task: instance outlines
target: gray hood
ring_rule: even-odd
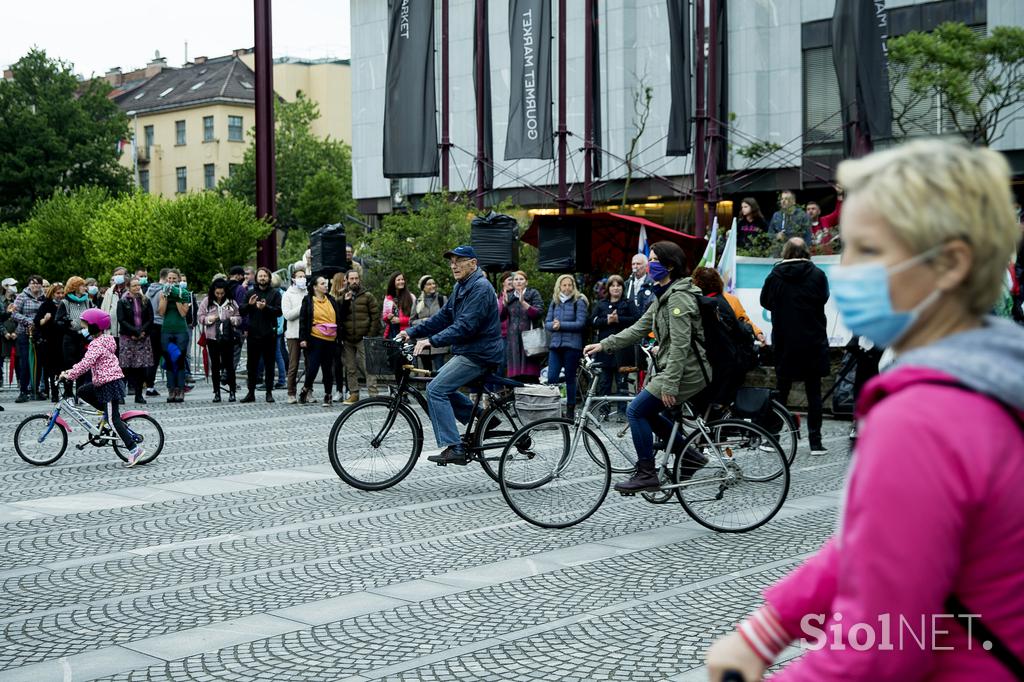
[[[930,368],[951,375],[970,388],[992,396],[1020,411],[1024,411],[1024,328],[1004,319],[987,316],[982,327],[949,336],[925,347],[909,351],[896,359],[895,366],[913,366]]]

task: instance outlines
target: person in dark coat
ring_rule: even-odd
[[[51,401],[55,402],[59,399],[58,382],[57,378],[63,368],[63,331],[56,323],[57,313],[64,295],[64,285],[58,282],[50,285],[45,294],[45,299],[38,309],[34,319],[37,356],[42,365],[44,378],[48,396]]]
[[[801,238],[793,238],[786,242],[782,252],[783,260],[776,265],[766,279],[761,292],[760,300],[762,307],[772,313],[772,343],[774,351],[779,399],[785,405],[793,381],[804,382],[808,403],[808,421],[809,441],[812,454],[826,454],[821,439],[822,413],[821,378],[829,374],[828,339],[824,307],[829,298],[829,289],[826,275],[812,263],[806,241]]]
[[[277,320],[282,315],[281,294],[279,290],[271,286],[272,273],[267,267],[260,267],[256,275],[256,286],[246,292],[245,305],[240,308],[243,319],[248,322],[247,359],[247,394],[240,402],[245,403],[254,402],[259,362],[262,357],[265,374],[266,403],[275,403],[272,392],[274,381],[275,358],[277,339]]]
[[[607,279],[606,296],[595,302],[590,313],[591,326],[595,331],[595,337],[593,341],[597,343],[631,326],[641,315],[629,299],[624,297],[625,287],[624,279],[618,275],[612,275]],[[601,370],[599,395],[612,395],[613,382],[618,394],[625,394],[627,379],[626,375],[619,373],[619,366],[633,366],[634,353],[633,348],[624,353],[601,353],[596,357],[602,366]],[[618,403],[620,415],[625,415],[626,402]]]
[[[143,292],[140,278],[133,277],[128,281],[126,294],[116,302],[116,313],[120,338],[118,350],[120,365],[135,393],[135,403],[146,404],[144,394],[149,368],[155,363],[150,338],[154,317],[154,312],[149,299]]]

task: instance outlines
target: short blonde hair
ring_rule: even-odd
[[[962,239],[972,247],[973,265],[958,290],[970,313],[985,315],[1000,297],[1007,268],[1013,255],[1019,235],[1010,187],[1010,168],[1002,154],[986,148],[973,148],[957,141],[933,139],[912,142],[840,164],[837,179],[848,195],[863,194],[873,210],[882,216],[905,245],[918,254],[955,239]]]
[[[552,300],[555,304],[559,302],[560,286],[563,280],[568,279],[572,282],[573,287],[572,298],[574,301],[580,299],[580,293],[577,288],[574,276],[569,274],[563,274],[558,277],[555,282]]]

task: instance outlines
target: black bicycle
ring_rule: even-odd
[[[412,407],[410,397],[427,413],[428,405],[422,393],[411,384],[412,375],[433,375],[413,365],[413,345],[382,339],[366,339],[374,345],[374,352],[382,352],[395,375],[396,385],[390,395],[362,399],[339,415],[331,431],[328,443],[328,452],[331,465],[342,480],[356,488],[364,490],[382,490],[396,485],[410,473],[423,450],[424,430],[419,414]],[[506,442],[523,424],[516,410],[512,388],[521,387],[522,383],[488,373],[468,386],[473,394],[473,412],[462,436],[470,458],[478,461],[487,475],[497,482],[499,464]]]

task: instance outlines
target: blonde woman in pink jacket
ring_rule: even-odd
[[[1024,329],[987,315],[999,297],[1004,272],[1020,234],[1011,203],[1009,166],[998,152],[933,139],[914,143],[841,164],[837,177],[848,193],[842,219],[843,263],[829,274],[832,295],[850,330],[896,352],[895,366],[867,384],[858,404],[858,437],[837,532],[814,556],[764,593],[765,605],[707,651],[709,677],[716,682],[729,670],[740,671],[748,682],[759,680],[784,647],[799,640],[806,651],[771,679],[785,682],[959,680],[1007,681],[1024,678],[1024,407]]]

